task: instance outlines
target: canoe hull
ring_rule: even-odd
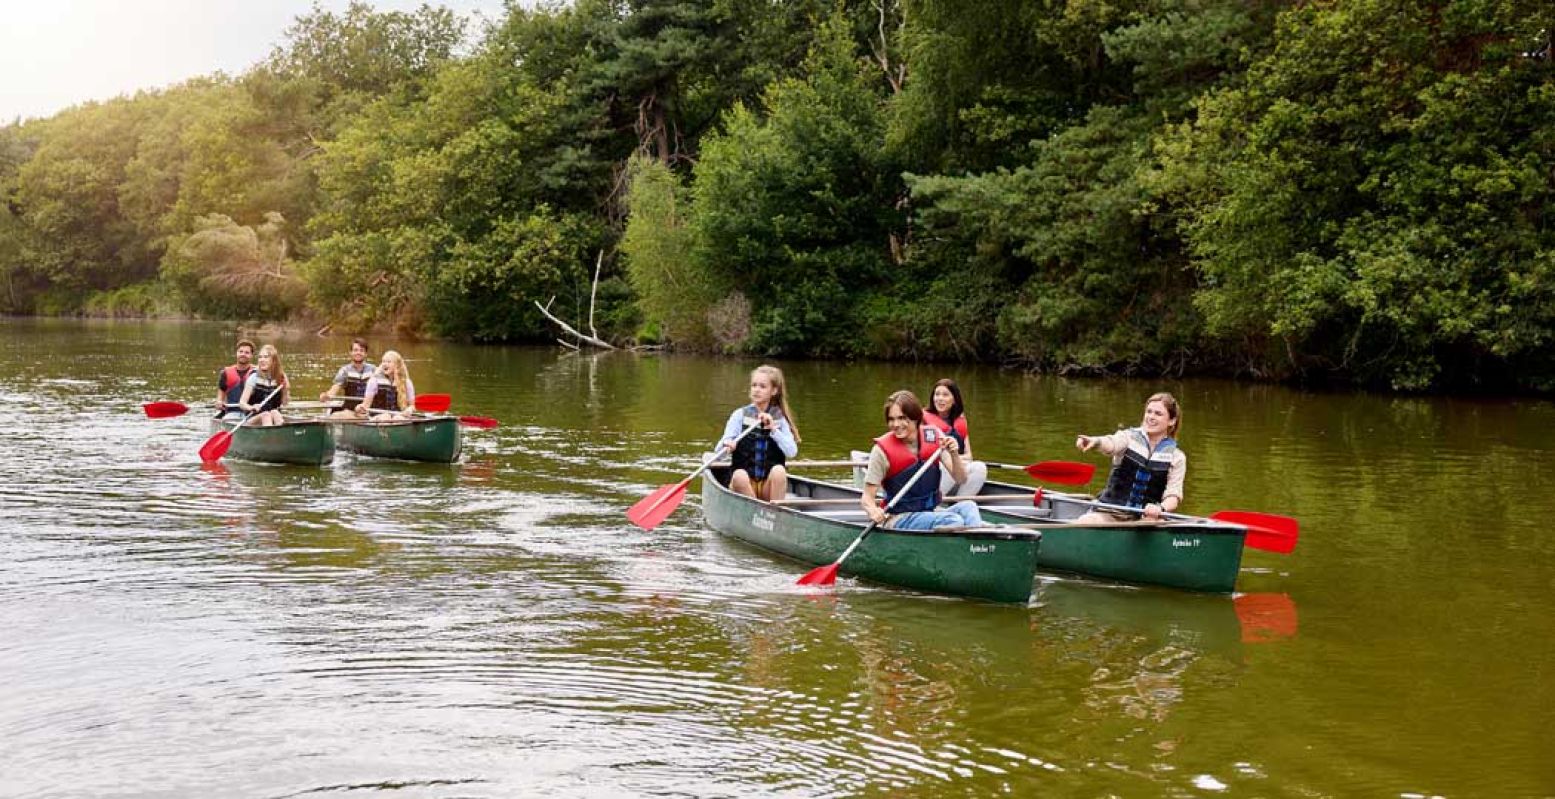
[[[928,592],[984,599],[999,602],[1028,602],[1032,590],[1042,535],[1028,531],[970,531],[955,533],[875,529],[842,565],[838,573],[873,582]],[[864,529],[864,524],[774,505],[737,494],[724,487],[728,469],[718,469],[704,477],[702,489],[704,513],[710,525],[719,532],[810,565],[833,563]],[[790,478],[791,493],[807,497],[812,484],[801,478]]]
[[[319,421],[289,421],[284,425],[265,427],[248,424],[234,431],[226,457],[258,462],[307,465],[322,465],[332,462],[335,446],[333,426]],[[237,428],[237,421],[212,420],[211,433]]]
[[[336,433],[336,444],[340,449],[371,457],[431,462],[450,463],[458,459],[462,450],[462,436],[457,417],[442,417],[438,418],[349,423],[340,425]]]
[[[1157,585],[1193,591],[1228,593],[1234,590],[1244,547],[1246,528],[1234,525],[1205,523],[1101,527],[1077,527],[1061,521],[1078,517],[1086,508],[1082,499],[1045,491],[1041,507],[1034,509],[1030,502],[1000,500],[980,505],[986,521],[1011,524],[1059,520],[1042,528],[1044,535],[1040,564],[1041,570],[1073,573],[1122,582]],[[1029,487],[989,482],[981,493],[990,495],[1033,494]]]

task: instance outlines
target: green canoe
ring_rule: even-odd
[[[233,433],[228,456],[245,460],[261,462],[312,465],[330,464],[334,456],[335,438],[333,425],[318,420],[289,420],[285,425],[265,427],[252,423],[244,425]],[[237,427],[238,421],[212,420],[211,429],[213,433]]]
[[[1033,531],[990,528],[954,532],[904,531],[876,528],[841,566],[840,573],[872,582],[930,592],[1006,602],[1028,602],[1033,586],[1041,534]],[[711,469],[702,480],[704,514],[716,531],[803,562],[817,565],[833,563],[865,528],[864,511],[855,505],[825,504],[810,508],[772,504],[741,495],[727,488],[728,467]],[[790,476],[789,493],[794,500],[847,497],[848,489]]]
[[[1240,568],[1246,528],[1205,519],[1166,523],[1124,522],[1111,525],[1078,527],[1068,523],[1090,509],[1085,498],[1045,490],[1039,507],[1032,506],[1033,488],[989,481],[979,494],[1019,499],[995,499],[979,502],[984,518],[989,522],[1039,524],[1045,535],[1039,566],[1045,571],[1069,572],[1122,582],[1159,585],[1193,591],[1232,593]]]
[[[336,434],[337,446],[341,449],[372,457],[447,463],[456,461],[462,450],[462,438],[458,418],[450,416],[396,420],[354,422],[340,424]]]

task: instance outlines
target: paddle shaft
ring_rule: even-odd
[[[885,510],[888,514],[901,499],[906,496],[911,489],[928,470],[940,460],[941,454],[937,451],[934,456],[924,462],[912,476],[908,482],[885,506]],[[839,567],[879,524],[879,522],[871,522],[832,565]]]
[[[650,512],[659,506],[670,497],[677,494],[692,481],[719,461],[720,453],[716,453],[713,458],[709,459],[689,475],[677,483],[674,490],[667,493],[643,511],[645,513]],[[753,424],[749,426],[731,442],[736,444],[747,435],[754,431],[758,426]]]

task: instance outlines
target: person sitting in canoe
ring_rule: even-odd
[[[1097,499],[1102,503],[1138,508],[1145,519],[1158,519],[1163,512],[1173,512],[1182,502],[1187,457],[1177,446],[1175,436],[1180,428],[1181,414],[1178,403],[1170,393],[1160,392],[1148,398],[1140,426],[1101,436],[1078,435],[1076,446],[1083,452],[1094,448],[1112,457],[1112,468],[1105,487]],[[1091,510],[1075,520],[1076,524],[1129,520],[1133,514],[1099,510]]]
[[[954,482],[948,470],[943,471],[940,484],[941,495],[975,495],[980,492],[987,478],[987,464],[974,460],[969,441],[969,431],[962,394],[954,379],[946,378],[936,382],[931,392],[931,408],[925,409],[924,420],[942,433],[955,437],[966,469],[966,481],[959,484]]]
[[[352,338],[350,350],[350,361],[338,370],[329,389],[320,394],[320,402],[328,402],[332,399],[344,398],[343,407],[330,415],[337,418],[351,418],[355,416],[355,408],[360,405],[365,394],[367,384],[375,371],[375,366],[366,360],[368,345],[364,338]]]
[[[254,414],[258,417],[250,422],[250,426],[273,426],[285,424],[285,420],[279,408],[289,402],[289,386],[282,367],[280,355],[273,345],[264,345],[259,352],[257,366],[247,377],[238,406],[246,414]]]
[[[889,529],[927,530],[947,526],[980,527],[984,525],[976,504],[969,500],[959,501],[946,510],[935,510],[940,502],[940,469],[946,468],[956,484],[964,483],[967,477],[956,439],[925,423],[921,403],[911,391],[902,390],[889,395],[884,407],[889,432],[874,440],[865,474],[861,503],[870,520]],[[883,506],[899,495],[889,514]],[[913,477],[921,467],[927,471],[914,482]],[[934,464],[924,468],[923,463],[933,460]]]
[[[720,444],[723,451],[732,451],[730,488],[739,493],[765,501],[784,498],[787,494],[786,459],[797,455],[800,438],[795,419],[788,403],[783,374],[776,366],[762,365],[751,371],[749,394],[751,403],[734,411],[727,421]],[[754,425],[758,428],[752,433],[740,438],[744,428]]]
[[[218,418],[240,420],[244,414],[238,407],[248,376],[253,369],[251,362],[254,350],[254,344],[246,338],[237,342],[235,353],[235,364],[224,367],[218,374],[218,393],[215,405]]]
[[[403,358],[397,351],[389,350],[383,354],[380,363],[366,385],[362,402],[356,408],[354,413],[360,417],[372,416],[376,418],[399,419],[409,418],[409,411],[414,406],[415,390],[408,373],[408,368]]]

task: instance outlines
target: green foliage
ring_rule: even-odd
[[[671,341],[682,346],[707,349],[713,342],[707,314],[728,290],[693,259],[693,233],[686,221],[690,210],[687,193],[671,169],[654,160],[639,155],[630,162],[629,217],[620,245],[632,288],[636,293],[647,327],[639,333],[640,338]]]
[[[1300,6],[1281,17],[1277,49],[1252,67],[1243,85],[1204,96],[1197,121],[1163,144],[1163,184],[1191,210],[1182,224],[1206,286],[1197,299],[1211,332],[1246,349],[1266,341],[1267,369],[1334,371],[1413,389],[1442,384],[1447,363],[1544,361],[1555,323],[1554,235],[1546,219],[1555,195],[1555,109],[1547,8],[1535,3],[1458,1],[1420,4],[1380,0]],[[1525,385],[1548,385],[1548,371],[1521,377]]]
[[[884,123],[880,99],[861,70],[839,19],[823,28],[807,61],[807,78],[780,81],[764,97],[765,119],[737,105],[725,120],[725,133],[708,137],[695,172],[692,224],[698,264],[748,299],[753,327],[745,348],[760,353],[857,353],[857,298],[886,280],[888,237],[897,219],[893,198],[900,188],[882,154]]]
[[[261,225],[253,226],[240,225],[227,216],[215,214],[197,219],[194,232],[173,238],[161,274],[181,295],[186,306],[198,313],[225,318],[252,319],[284,318],[300,306],[306,294],[306,288],[289,257],[289,245],[284,235],[284,219],[272,211]]]

